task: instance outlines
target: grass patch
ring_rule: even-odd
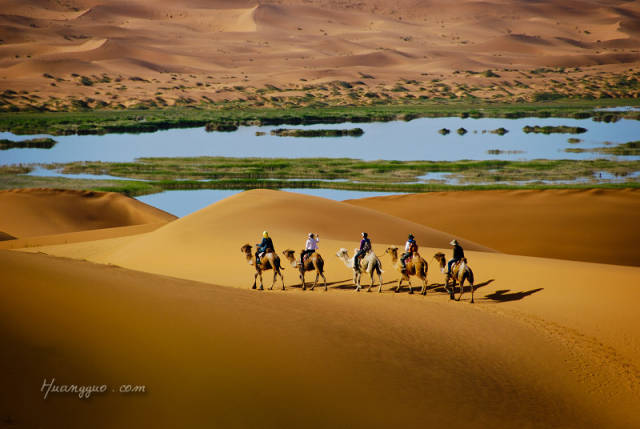
[[[528,134],[529,133],[535,133],[550,134],[554,133],[573,134],[579,134],[587,132],[587,129],[581,127],[559,126],[530,126],[528,125],[523,127],[523,131]]]
[[[294,129],[278,128],[270,132],[271,135],[283,137],[341,137],[346,136],[357,137],[361,136],[365,133],[361,128],[345,129]]]
[[[15,141],[7,139],[0,139],[0,150],[6,150],[14,148],[30,148],[51,149],[57,143],[54,139],[48,138],[33,138],[35,139],[30,139],[18,141]]]

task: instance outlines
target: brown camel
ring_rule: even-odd
[[[315,282],[310,290],[314,290],[320,275],[324,281],[325,291],[328,291],[326,278],[324,274],[324,260],[318,252],[314,252],[301,264],[295,257],[295,251],[288,249],[282,252],[283,254],[293,267],[298,269],[300,278],[302,283],[302,289],[306,291],[305,276],[306,272],[315,270],[316,274]]]
[[[402,282],[406,280],[409,285],[409,294],[413,293],[410,276],[416,276],[421,280],[423,285],[421,291],[421,295],[426,295],[427,289],[427,281],[428,263],[416,252],[414,252],[410,260],[406,261],[406,268],[403,270],[401,262],[398,257],[398,247],[394,246],[386,249],[385,253],[390,254],[394,268],[399,271],[401,276],[398,282],[395,292],[398,293]]]
[[[260,285],[259,290],[264,290],[263,283],[262,272],[272,269],[274,270],[273,282],[269,290],[272,290],[278,275],[279,275],[282,281],[282,290],[285,290],[284,280],[281,271],[280,258],[273,251],[269,251],[262,256],[259,265],[256,265],[256,258],[252,251],[252,246],[246,244],[241,247],[241,251],[245,256],[248,263],[255,266],[256,272],[254,276],[254,281],[252,289],[256,289],[257,276],[260,276]]]
[[[453,265],[451,275],[445,273],[445,289],[450,293],[450,299],[455,299],[455,286],[458,281],[460,285],[460,295],[456,301],[460,301],[461,297],[464,292],[464,282],[468,281],[471,287],[472,298],[470,303],[474,303],[474,275],[472,270],[467,264],[468,262],[466,258],[462,258],[460,262]],[[445,272],[447,266],[445,255],[439,252],[434,255],[434,257],[439,264],[443,272]],[[449,282],[450,278],[452,281],[451,289],[449,289]]]

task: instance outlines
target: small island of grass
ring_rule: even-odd
[[[528,134],[529,133],[535,133],[550,134],[554,133],[571,134],[579,134],[587,132],[587,129],[581,127],[559,126],[528,126],[523,127],[523,131]]]
[[[57,142],[50,138],[36,138],[32,139],[18,141],[15,141],[7,139],[0,139],[0,150],[6,150],[14,148],[30,148],[49,149],[53,147]]]
[[[269,134],[282,137],[341,137],[345,136],[356,137],[362,136],[364,132],[361,128],[343,129],[295,129],[279,128],[271,131]]]

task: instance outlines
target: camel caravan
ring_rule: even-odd
[[[411,278],[415,276],[422,284],[420,291],[421,295],[427,295],[427,286],[428,262],[418,253],[418,246],[413,234],[409,234],[403,254],[399,256],[399,249],[396,245],[386,249],[385,254],[390,256],[392,265],[400,276],[394,292],[399,293],[403,282],[408,282],[409,294],[413,294]],[[353,272],[353,282],[357,292],[361,291],[362,276],[366,274],[371,278],[367,292],[374,287],[376,275],[379,284],[377,292],[382,293],[383,282],[382,277],[382,263],[373,250],[367,233],[363,232],[360,246],[354,250],[354,256],[350,257],[347,249],[341,248],[335,255]],[[452,240],[450,244],[453,248],[453,258],[447,261],[444,253],[440,252],[434,254],[433,258],[439,264],[441,272],[445,275],[444,289],[449,295],[451,300],[459,301],[464,293],[465,282],[471,286],[471,303],[474,303],[474,275],[457,240]],[[248,244],[242,245],[241,250],[247,261],[255,270],[252,289],[264,290],[262,273],[273,269],[273,281],[268,290],[272,290],[279,276],[282,283],[282,291],[285,287],[280,257],[276,253],[273,243],[267,231],[263,231],[262,243],[256,244],[256,252],[252,253],[252,246]],[[328,290],[327,282],[324,270],[325,264],[324,260],[318,251],[319,235],[315,233],[309,233],[304,248],[297,258],[295,250],[285,249],[282,254],[292,268],[298,271],[302,290],[308,289],[305,274],[309,272],[317,274],[310,289],[314,290],[321,277],[324,283],[324,291]],[[455,298],[455,287],[458,283],[460,295]],[[258,277],[260,281],[259,289],[257,285]]]

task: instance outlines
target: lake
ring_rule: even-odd
[[[199,210],[223,199],[243,191],[240,190],[213,190],[206,189],[202,190],[179,190],[165,191],[160,193],[135,197],[140,201],[170,213],[179,217],[182,217]],[[299,189],[281,189],[284,191],[294,192],[303,194],[316,196],[339,201],[377,196],[394,195],[399,193],[385,192],[374,192],[345,190],[323,189]]]
[[[77,161],[129,162],[141,157],[186,157],[209,156],[240,157],[275,157],[294,158],[305,157],[352,158],[368,160],[429,160],[440,161],[500,159],[505,160],[556,159],[587,159],[613,157],[589,152],[567,153],[566,148],[589,149],[602,146],[604,142],[622,143],[639,139],[640,133],[640,121],[623,119],[614,123],[596,122],[590,119],[544,118],[523,118],[519,119],[485,118],[479,119],[451,117],[447,118],[421,118],[409,122],[399,121],[380,123],[313,125],[299,128],[341,129],[359,127],[366,131],[362,137],[327,137],[305,138],[270,136],[269,132],[277,127],[240,127],[237,131],[228,133],[218,132],[207,133],[204,128],[174,129],[142,134],[127,134],[52,136],[59,143],[51,149],[12,149],[0,151],[0,165],[27,163],[63,163]],[[589,131],[582,134],[526,134],[521,130],[525,125],[554,126],[561,125],[583,127]],[[3,131],[0,139],[22,140],[46,135],[18,136]],[[510,131],[502,136],[488,132],[501,127]],[[456,129],[463,127],[469,132],[463,136],[458,135]],[[581,142],[577,144],[567,143],[570,137],[580,138]],[[445,127],[452,132],[444,136],[437,132]],[[629,160],[640,159],[637,155],[623,158]],[[256,131],[265,132],[265,136],[256,136]],[[502,151],[492,155],[487,151]]]

